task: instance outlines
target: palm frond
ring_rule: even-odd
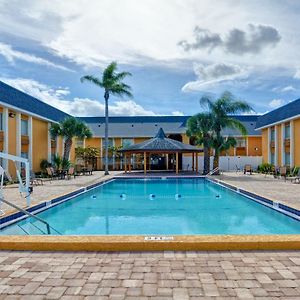
[[[82,83],[86,81],[90,82],[94,84],[103,88],[104,86],[103,87],[103,82],[98,78],[92,75],[87,75],[82,77],[81,76],[80,80]]]

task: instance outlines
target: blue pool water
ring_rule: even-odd
[[[155,180],[117,179],[98,187],[72,199],[38,214],[39,217],[49,222],[52,228],[52,234],[73,235],[190,235],[215,234],[300,234],[300,222],[219,185],[204,179],[181,179]],[[45,230],[45,225],[31,218],[29,218],[0,230],[0,234],[43,234]]]

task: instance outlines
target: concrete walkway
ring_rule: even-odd
[[[242,173],[230,172],[226,172],[220,176],[212,176],[212,178],[217,178],[229,184],[267,198],[281,203],[300,210],[300,184],[291,183],[291,180],[277,179],[270,175],[266,176],[261,174],[245,175]]]
[[[51,182],[48,178],[43,180],[43,185],[33,185],[33,192],[31,196],[31,206],[43,202],[48,201],[57,197],[74,191],[86,186],[109,179],[116,175],[120,174],[120,171],[111,171],[109,176],[104,176],[104,171],[96,171],[91,175],[84,175],[73,177],[70,179],[59,179],[61,180],[53,179]],[[5,199],[12,202],[17,205],[21,207],[26,208],[26,199],[20,196],[19,190],[17,184],[12,184],[4,187],[4,195]],[[2,204],[1,210],[2,208],[6,214],[10,213],[15,210],[6,204]]]
[[[300,252],[184,252],[130,253],[61,253],[17,252],[0,252],[0,299],[68,299],[72,300],[81,299],[141,300],[152,299],[162,300],[231,299],[299,299],[300,291]]]

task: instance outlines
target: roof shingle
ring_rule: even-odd
[[[56,108],[29,95],[13,87],[8,85],[1,81],[0,82],[0,101],[28,112],[45,118],[57,122],[69,116],[69,115]]]

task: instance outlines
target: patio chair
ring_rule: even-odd
[[[300,168],[297,168],[295,167],[292,173],[292,176],[286,177],[286,179],[291,181],[293,183],[300,183]]]
[[[31,169],[30,172],[30,181],[31,185],[43,185],[43,179],[38,177],[37,178],[35,174]]]
[[[237,173],[241,172],[241,168],[237,166],[239,165],[236,164],[235,166],[236,170],[236,174]]]
[[[86,173],[89,173],[87,174],[92,175],[93,170],[93,166],[90,164],[89,164],[86,169]]]
[[[78,176],[82,174],[84,174],[84,172],[82,166],[83,165],[76,164],[75,167],[75,174]]]
[[[68,170],[66,176],[67,174],[67,179],[70,179],[73,175],[75,180],[76,175],[75,174],[75,168],[74,167],[70,167]]]
[[[251,165],[250,164],[246,164],[244,167],[244,174],[250,173],[248,174],[252,175],[253,170]]]
[[[278,179],[279,177],[280,175],[280,178],[284,178],[286,182],[287,172],[287,167],[283,166],[284,167],[280,167],[279,170],[279,174]]]
[[[51,181],[56,178],[58,178],[58,174],[56,173],[52,167],[47,167],[49,168],[46,168],[48,178],[50,178],[50,182]]]

